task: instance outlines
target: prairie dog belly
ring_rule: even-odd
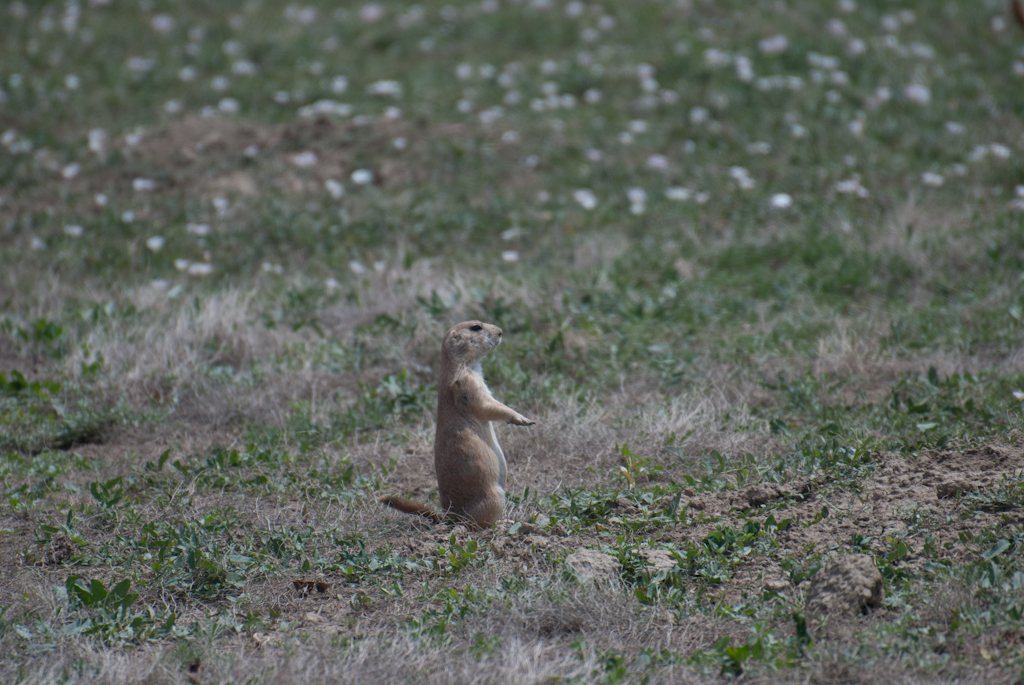
[[[454,431],[450,434],[445,454],[435,454],[435,464],[441,490],[461,490],[464,486],[498,482],[503,475],[502,462],[494,451],[493,430],[489,425],[485,428],[481,426],[479,430],[475,427]]]
[[[490,447],[495,456],[498,470],[498,477],[497,482],[499,487],[504,489],[507,468],[507,464],[501,447],[497,439],[493,420],[481,423],[481,437]],[[494,398],[484,379],[482,367],[480,361],[476,361],[470,368],[478,375],[484,390],[489,398]]]
[[[495,456],[498,474],[497,483],[500,488],[504,489],[507,467],[506,461],[500,445],[497,440],[494,422],[487,422],[484,426],[484,433]]]

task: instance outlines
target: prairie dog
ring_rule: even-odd
[[[435,465],[442,511],[440,512],[399,497],[382,497],[379,501],[401,511],[422,516],[437,523],[449,518],[480,529],[493,525],[502,512],[505,501],[504,486],[507,468],[505,457],[496,437],[493,422],[502,421],[513,425],[530,426],[536,423],[494,399],[483,378],[480,360],[502,341],[502,329],[479,321],[467,321],[452,327],[444,336],[438,387],[438,410],[434,449]]]

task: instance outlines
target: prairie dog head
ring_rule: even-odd
[[[496,326],[478,321],[467,321],[458,324],[451,328],[445,335],[442,347],[443,356],[459,364],[466,365],[471,365],[477,362],[500,343],[502,338],[502,330]]]

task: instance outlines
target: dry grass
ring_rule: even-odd
[[[200,680],[205,683],[245,682],[250,679],[271,677],[272,682],[284,685],[315,682],[336,684],[379,682],[486,684],[510,683],[549,683],[556,678],[585,678],[599,667],[595,657],[580,661],[571,651],[537,641],[526,643],[513,638],[496,652],[479,661],[466,654],[464,649],[439,649],[426,651],[415,641],[391,635],[367,636],[356,648],[340,648],[328,637],[314,637],[305,643],[286,649],[260,649],[254,644],[225,644],[226,649],[200,661]],[[141,652],[83,651],[50,658],[23,683],[50,683],[69,667],[86,662],[85,674],[75,683],[143,683],[150,685],[181,682],[186,668],[175,653],[152,649]]]
[[[315,633],[288,646],[260,647],[248,638],[224,640],[222,649],[205,651],[196,644],[186,651],[158,645],[128,652],[68,644],[55,653],[38,658],[20,682],[40,685],[60,680],[78,685],[136,683],[159,685],[184,682],[190,663],[198,663],[199,682],[212,684],[245,682],[256,677],[281,685],[313,682],[335,684],[378,682],[439,683],[458,685],[483,685],[515,682],[539,685],[563,680],[590,682],[604,670],[601,656],[585,646],[580,653],[562,641],[519,637],[506,630],[499,633],[502,646],[478,658],[471,653],[469,641],[460,641],[445,648],[426,650],[416,641],[386,633],[367,635],[355,647],[339,646],[337,636]],[[899,661],[878,660],[855,670],[831,647],[825,644],[801,671],[743,679],[755,684],[784,683],[816,685],[945,685],[964,683],[968,685],[1009,685],[1015,678],[992,668],[964,671],[955,675],[941,676],[909,672]],[[652,672],[647,682],[658,684],[680,683],[696,685],[722,680],[699,677],[683,666],[670,665]]]

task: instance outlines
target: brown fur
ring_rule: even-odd
[[[1012,0],[1011,4],[1011,8],[1013,15],[1019,24],[1024,28],[1024,5],[1022,5],[1021,0]]]
[[[497,326],[476,321],[467,321],[452,327],[444,337],[438,388],[438,412],[434,451],[442,514],[403,498],[385,497],[379,501],[403,512],[419,515],[437,523],[446,517],[480,529],[493,525],[503,511],[505,500],[504,484],[507,466],[504,455],[498,443],[492,422],[503,421],[514,425],[529,426],[535,423],[494,399],[483,379],[479,360],[501,342],[502,332]]]
[[[434,523],[441,523],[445,521],[446,517],[443,513],[435,511],[425,506],[404,498],[393,496],[380,497],[378,501],[390,507],[406,513],[422,516]]]

